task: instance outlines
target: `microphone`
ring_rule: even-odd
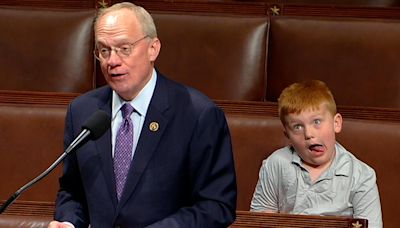
[[[110,123],[111,119],[107,113],[101,110],[99,110],[93,114],[86,121],[82,126],[82,130],[78,136],[73,140],[67,148],[64,153],[68,154],[72,151],[78,146],[91,139],[91,140],[95,140],[97,139],[104,134],[106,130],[110,127]]]
[[[107,130],[110,126],[111,120],[110,116],[105,112],[101,110],[98,110],[88,118],[82,126],[82,130],[78,136],[74,139],[63,153],[51,166],[38,176],[34,179],[22,187],[17,191],[1,206],[0,210],[0,214],[2,214],[19,196],[29,188],[49,174],[69,153],[73,151],[77,148],[85,143],[90,140],[95,140],[102,136]]]

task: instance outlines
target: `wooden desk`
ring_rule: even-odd
[[[228,228],[250,228],[254,227],[261,228],[368,228],[368,221],[365,219],[356,219],[345,217],[323,216],[297,215],[272,213],[264,213],[245,211],[236,211],[236,222]],[[54,211],[54,202],[38,202],[22,201],[16,200],[0,217],[0,227],[5,228],[12,227],[29,228],[33,227],[38,228],[45,228],[52,219]],[[4,201],[0,201],[0,205],[5,202]]]
[[[368,220],[364,219],[357,219],[345,217],[323,216],[297,215],[288,214],[268,213],[264,213],[244,211],[237,211],[237,217],[235,223],[230,226],[230,228],[246,228],[250,227],[277,228],[287,228],[291,227],[302,228],[368,228]]]

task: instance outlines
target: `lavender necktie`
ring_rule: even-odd
[[[118,200],[119,200],[122,194],[127,176],[130,166],[132,157],[133,137],[133,124],[130,116],[134,110],[134,109],[129,103],[125,103],[121,108],[122,116],[123,116],[123,120],[119,129],[117,133],[114,154],[114,170],[116,182],[116,188]]]

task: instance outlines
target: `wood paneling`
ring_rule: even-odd
[[[400,122],[400,109],[382,108],[369,107],[353,106],[338,106],[338,112],[341,113],[344,118],[358,119],[363,120],[376,120],[394,122]],[[259,115],[264,115],[276,117],[278,116],[278,107],[277,103],[273,102],[260,102],[242,101],[238,101],[216,100],[217,105],[221,107],[226,113],[234,114]]]
[[[1,5],[10,6],[20,6],[44,8],[53,8],[74,9],[87,9],[94,8],[98,1],[94,0],[3,0],[1,1],[0,2],[0,7]]]

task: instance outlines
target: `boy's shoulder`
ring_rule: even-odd
[[[290,146],[286,146],[276,150],[272,153],[265,159],[264,158],[263,165],[265,165],[278,164],[282,166],[290,165],[291,164],[293,160],[293,156],[295,152]]]
[[[336,149],[337,153],[336,154],[337,158],[336,167],[336,174],[350,175],[356,178],[367,177],[367,176],[371,177],[376,175],[374,169],[369,165],[363,161],[359,159],[352,153],[342,146],[341,144],[337,143],[336,145]]]

